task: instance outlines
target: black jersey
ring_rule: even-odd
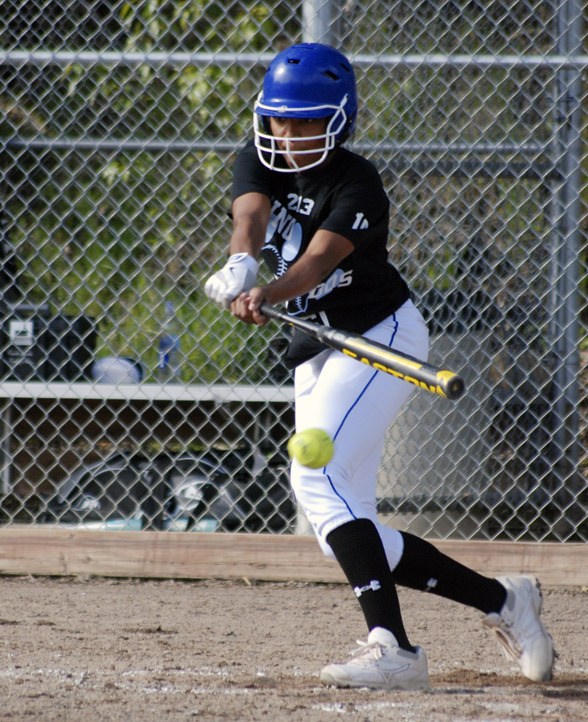
[[[310,317],[334,327],[357,333],[363,333],[398,309],[409,297],[408,287],[397,270],[389,263],[387,247],[389,216],[389,201],[376,168],[366,159],[344,148],[338,149],[327,164],[301,173],[283,173],[266,168],[259,160],[253,142],[249,142],[238,156],[234,168],[232,195],[233,199],[248,192],[258,192],[268,196],[271,202],[271,214],[261,255],[278,278],[303,254],[315,233],[321,228],[345,236],[354,246],[354,251],[342,261],[324,281],[311,291],[288,302],[287,311],[292,315]],[[296,334],[289,356],[295,364],[324,347]]]

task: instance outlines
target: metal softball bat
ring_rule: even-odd
[[[377,342],[367,339],[361,335],[339,330],[290,315],[264,303],[260,310],[267,317],[281,321],[308,334],[330,347],[379,371],[384,372],[427,391],[451,400],[458,400],[465,393],[465,383],[462,377],[451,370],[437,367],[408,355],[391,349]]]

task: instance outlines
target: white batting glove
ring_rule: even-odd
[[[230,256],[228,261],[224,267],[212,275],[206,282],[204,288],[206,295],[222,308],[228,309],[231,303],[240,293],[250,290],[255,284],[259,264],[252,256],[246,253],[238,253]]]

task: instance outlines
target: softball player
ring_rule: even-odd
[[[357,113],[355,78],[349,60],[336,49],[320,44],[297,44],[279,53],[270,65],[254,110],[254,139],[245,145],[235,162],[232,195],[232,231],[228,262],[205,283],[205,294],[242,321],[262,325],[268,320],[259,312],[261,303],[287,303],[287,312],[365,336],[421,359],[428,355],[428,331],[420,313],[412,303],[406,282],[388,260],[389,201],[377,170],[369,161],[342,146],[354,131]],[[335,456],[323,469],[313,470],[292,462],[292,488],[315,533],[323,552],[337,559],[357,598],[368,625],[368,638],[346,663],[327,665],[320,674],[323,682],[339,686],[391,689],[427,689],[428,669],[424,650],[410,642],[404,626],[396,590],[397,584],[437,594],[482,611],[484,624],[493,629],[507,657],[517,662],[525,675],[536,682],[551,679],[554,655],[552,640],[540,620],[541,596],[537,581],[526,577],[486,578],[440,553],[433,545],[417,537],[382,525],[376,516],[376,477],[387,429],[415,387],[374,370],[324,346],[295,330],[285,360],[294,369],[296,431],[319,426],[335,439]],[[275,277],[268,285],[255,285],[260,256],[269,266]]]

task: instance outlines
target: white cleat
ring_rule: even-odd
[[[534,577],[518,576],[516,577],[500,577],[496,579],[507,589],[507,599],[500,613],[492,613],[484,616],[483,623],[494,631],[498,642],[506,658],[517,663],[526,677],[537,682],[552,680],[555,655],[552,639],[540,619],[542,600],[539,583]]]
[[[366,688],[391,690],[429,690],[428,666],[425,652],[418,646],[415,653],[400,649],[394,636],[390,631],[376,626],[369,634],[367,642],[358,641],[360,647],[353,652],[349,663],[331,664],[322,669],[320,678],[323,683],[340,687]]]

